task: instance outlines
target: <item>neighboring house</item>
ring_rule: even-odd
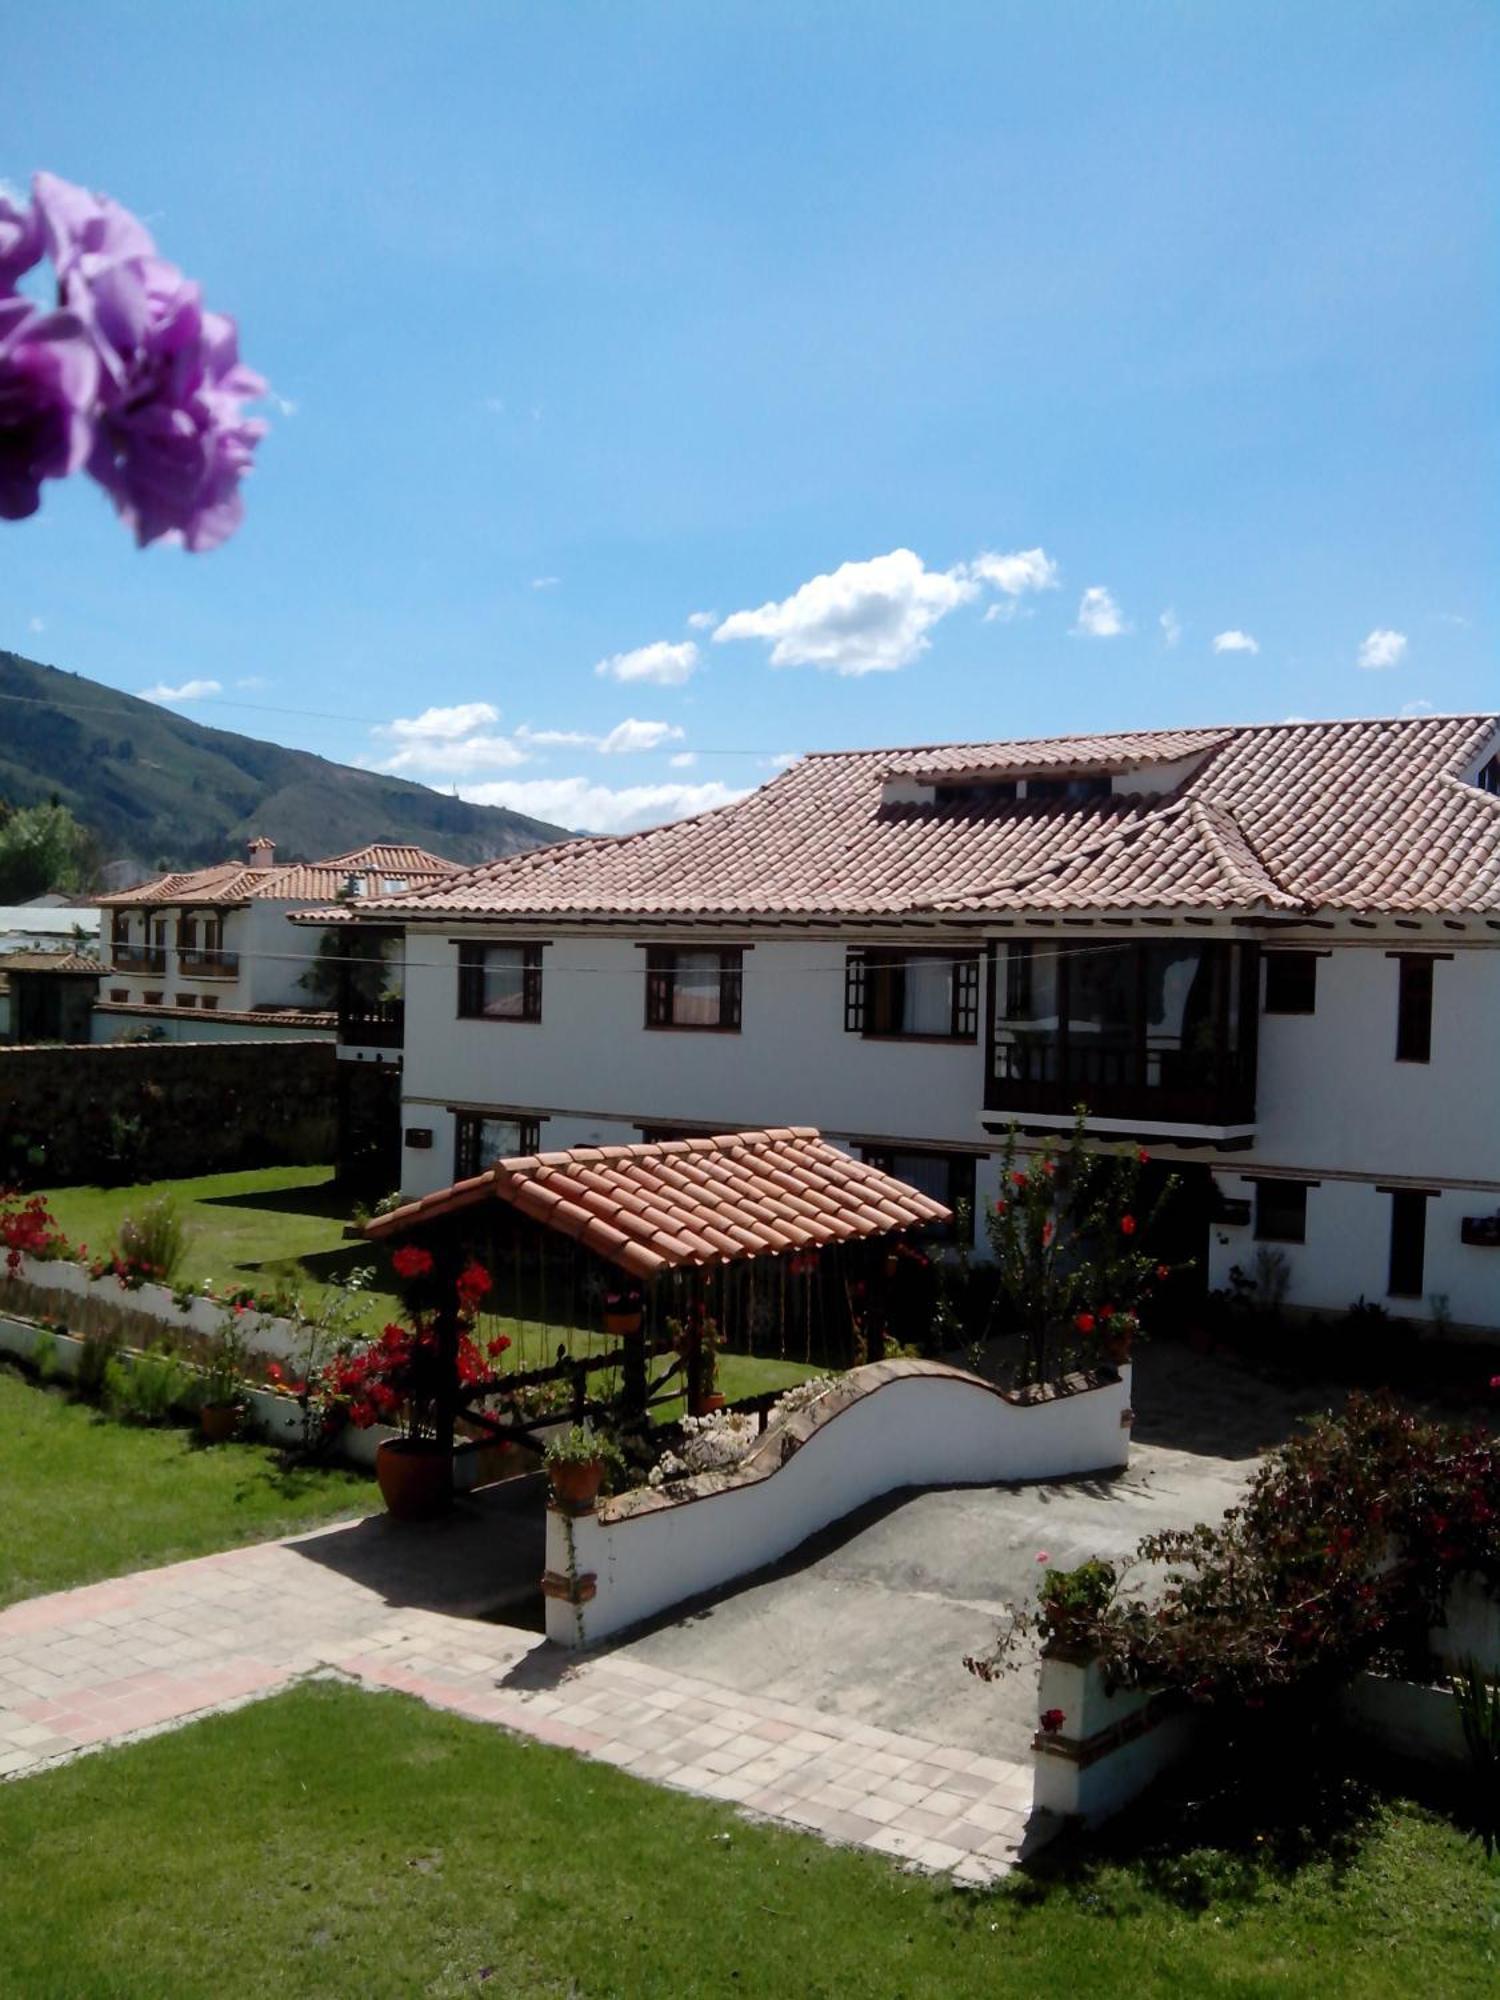
[[[1467,716],[1173,730],[808,756],[741,803],[638,835],[575,840],[464,872],[424,891],[325,914],[330,923],[405,925],[403,1154],[389,1177],[416,1196],[507,1153],[755,1127],[807,1124],[945,1202],[995,1200],[1006,1133],[1063,1137],[1080,1102],[1099,1140],[1136,1143],[1184,1176],[1170,1245],[1216,1286],[1237,1266],[1283,1266],[1292,1304],[1340,1310],[1361,1295],[1405,1314],[1500,1330],[1500,1243],[1487,1247],[1485,1219],[1500,1206],[1500,716]]]
[[[262,837],[249,841],[247,859],[165,876],[101,899],[107,929],[103,944],[108,973],[99,1001],[104,1036],[139,1030],[137,1015],[166,1022],[208,1014],[231,1015],[242,1029],[260,1023],[303,1028],[309,1013],[327,1017],[334,993],[306,983],[319,954],[319,935],[288,925],[290,913],[338,898],[351,903],[430,885],[458,872],[457,865],[413,846],[376,843],[317,862],[277,864],[273,841]]]
[[[0,956],[0,1039],[17,1045],[45,1042],[89,1042],[92,1013],[102,972],[100,961],[78,952],[63,950],[16,951]]]

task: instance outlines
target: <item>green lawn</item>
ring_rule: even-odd
[[[242,1443],[205,1450],[187,1429],[149,1430],[122,1425],[0,1367],[0,1604],[314,1526],[323,1521],[373,1512],[380,1501],[369,1477],[343,1468],[280,1470],[271,1449]]]
[[[281,1288],[302,1298],[309,1312],[356,1269],[374,1267],[380,1282],[369,1291],[360,1322],[372,1332],[399,1313],[399,1300],[386,1286],[388,1267],[384,1252],[342,1234],[351,1209],[347,1195],[335,1187],[330,1167],[276,1168],[122,1187],[69,1187],[43,1191],[60,1226],[70,1238],[100,1255],[111,1245],[125,1216],[160,1195],[174,1199],[187,1228],[186,1250],[178,1281],[196,1286],[208,1279],[223,1291],[245,1284],[264,1292]],[[502,1365],[523,1370],[548,1364],[561,1340],[575,1352],[596,1352],[614,1344],[600,1334],[497,1318],[493,1326],[510,1334],[513,1344]],[[795,1362],[727,1354],[720,1356],[720,1386],[730,1398],[783,1388],[817,1371]],[[667,1404],[655,1413],[659,1421],[680,1414],[680,1405]]]
[[[1291,1864],[1250,1827],[1232,1847],[1194,1849],[1149,1843],[979,1894],[903,1873],[886,1860],[739,1820],[729,1809],[650,1787],[626,1775],[390,1696],[319,1683],[170,1734],[0,1787],[0,1850],[16,1861],[0,1872],[0,1988],[25,2000],[176,2000],[177,1996],[519,1996],[777,1996],[941,2000],[964,1996],[1233,1996],[1233,2000],[1452,2000],[1496,1989],[1499,1872],[1454,1828],[1410,1805],[1368,1805],[1328,1857]]]

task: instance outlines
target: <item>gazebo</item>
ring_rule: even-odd
[[[578,1147],[504,1159],[482,1173],[373,1219],[364,1233],[379,1243],[410,1238],[429,1250],[439,1273],[455,1274],[476,1258],[494,1282],[487,1311],[616,1336],[620,1345],[579,1360],[562,1349],[551,1367],[511,1373],[471,1400],[458,1387],[456,1365],[440,1440],[451,1444],[454,1420],[469,1402],[572,1377],[575,1417],[611,1407],[627,1425],[643,1426],[679,1371],[691,1410],[703,1404],[704,1342],[710,1325],[724,1348],[842,1366],[880,1356],[907,1263],[925,1264],[902,1240],[951,1221],[949,1209],[905,1183],[841,1151],[811,1127],[785,1127],[634,1145]],[[530,1424],[470,1407],[468,1417],[493,1435],[529,1440]],[[588,1402],[588,1376],[617,1368],[622,1389],[616,1406]],[[453,1312],[438,1316],[438,1333],[457,1357],[458,1323]],[[650,1360],[669,1351],[677,1357],[658,1382],[649,1381]]]

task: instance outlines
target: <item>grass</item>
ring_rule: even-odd
[[[343,1237],[351,1205],[327,1166],[283,1167],[121,1187],[68,1187],[42,1191],[63,1231],[98,1256],[114,1242],[124,1218],[159,1196],[171,1197],[183,1218],[187,1243],[176,1282],[197,1287],[208,1279],[221,1291],[247,1284],[264,1293],[282,1289],[312,1311],[356,1269],[375,1267],[377,1280],[368,1293],[358,1323],[372,1332],[400,1313],[400,1301],[386,1283],[386,1258],[372,1245]],[[560,1341],[576,1353],[599,1352],[617,1343],[580,1329],[496,1317],[492,1328],[509,1333],[513,1343],[503,1366],[524,1370],[549,1364]],[[799,1363],[725,1353],[720,1356],[720,1388],[731,1398],[786,1387],[817,1371]],[[680,1403],[663,1405],[654,1415],[661,1422],[682,1413]]]
[[[343,1468],[281,1469],[272,1450],[244,1443],[204,1450],[188,1430],[126,1427],[0,1367],[0,1604],[315,1526],[321,1522],[374,1511],[379,1499],[369,1478]]]
[[[901,1872],[893,1863],[738,1819],[732,1811],[390,1696],[319,1682],[198,1725],[0,1787],[0,1910],[5,1992],[33,2000],[168,2000],[197,1995],[505,1996],[843,1996],[1146,1996],[1215,1995],[1245,2000],[1375,2000],[1418,1993],[1433,2000],[1496,1990],[1499,1874],[1455,1828],[1414,1806],[1364,1800],[1331,1854],[1292,1863],[1250,1834],[1226,1848],[1136,1846],[979,1894]]]

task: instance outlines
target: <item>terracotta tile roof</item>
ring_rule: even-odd
[[[100,960],[72,951],[50,951],[43,949],[26,949],[0,955],[0,973],[23,972],[46,972],[80,976],[100,977],[105,969]]]
[[[502,1160],[486,1172],[368,1223],[366,1235],[382,1239],[496,1197],[635,1276],[648,1280],[671,1268],[712,1265],[801,1250],[951,1220],[950,1210],[897,1179],[838,1151],[813,1128],[777,1128],[705,1138],[623,1146],[582,1147]]]
[[[230,905],[262,900],[315,902],[340,896],[351,874],[393,878],[403,877],[418,886],[464,872],[459,865],[415,846],[374,843],[344,854],[313,862],[254,867],[235,862],[217,864],[200,870],[169,874],[136,888],[99,898],[101,906],[126,909],[146,905]]]
[[[1500,740],[1500,715],[1238,726],[808,756],[747,798],[693,819],[631,835],[567,841],[463,872],[428,890],[372,903],[372,910],[441,918],[858,917],[1090,908],[1500,912],[1500,800],[1468,780],[1478,763]],[[974,804],[901,803],[886,794],[890,782],[1021,774],[1113,771],[1118,789],[1108,798]]]

